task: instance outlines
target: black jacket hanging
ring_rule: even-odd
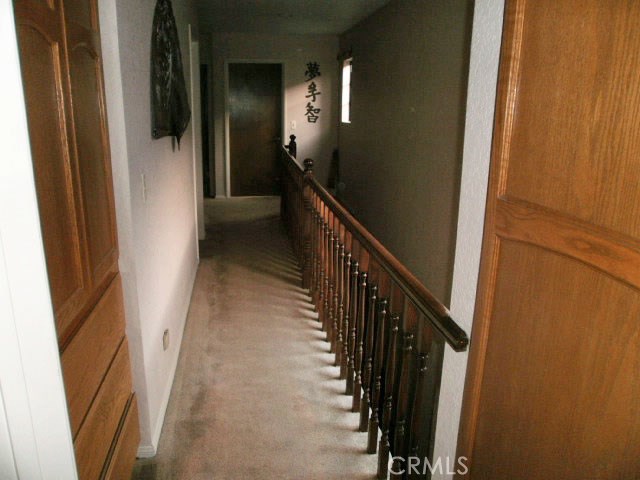
[[[188,125],[191,113],[189,105],[183,70],[182,60],[177,29],[170,0],[158,0],[156,4],[153,22],[151,57],[151,97],[152,137],[157,139],[166,136],[172,136],[177,140],[178,144]]]

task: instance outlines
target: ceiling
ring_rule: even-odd
[[[205,32],[218,32],[288,34],[341,34],[390,1],[388,0],[196,0],[201,30]]]

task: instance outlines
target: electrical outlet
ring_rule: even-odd
[[[163,347],[164,351],[168,350],[170,343],[169,330],[167,329],[164,330],[163,339]]]

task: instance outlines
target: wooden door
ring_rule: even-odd
[[[640,2],[617,0],[516,0],[507,2],[491,172],[480,279],[458,452],[470,459],[470,475],[459,478],[502,480],[525,479],[639,479],[640,471]]]
[[[14,1],[31,144],[43,236],[72,433],[80,479],[114,478],[110,472],[130,470],[135,457],[139,436],[136,400],[133,393],[125,329],[121,282],[118,272],[118,254],[108,136],[106,119],[97,8],[96,0],[18,0]]]
[[[282,101],[282,68],[280,64],[267,64],[231,63],[229,67],[229,111],[231,194],[235,196],[279,195],[279,179],[278,158],[281,141]]]

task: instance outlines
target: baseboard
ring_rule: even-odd
[[[140,445],[137,452],[137,458],[150,458],[156,455],[167,409],[178,363],[182,346],[182,341],[191,302],[199,261],[197,259],[190,283],[189,293],[186,297],[186,303],[183,307],[182,326],[179,330],[178,344],[179,346],[172,364],[169,377],[170,379],[164,392],[157,421],[152,434],[152,445]]]
[[[137,458],[151,458],[155,456],[157,452],[156,448],[154,446],[150,445],[140,445],[137,451]]]

